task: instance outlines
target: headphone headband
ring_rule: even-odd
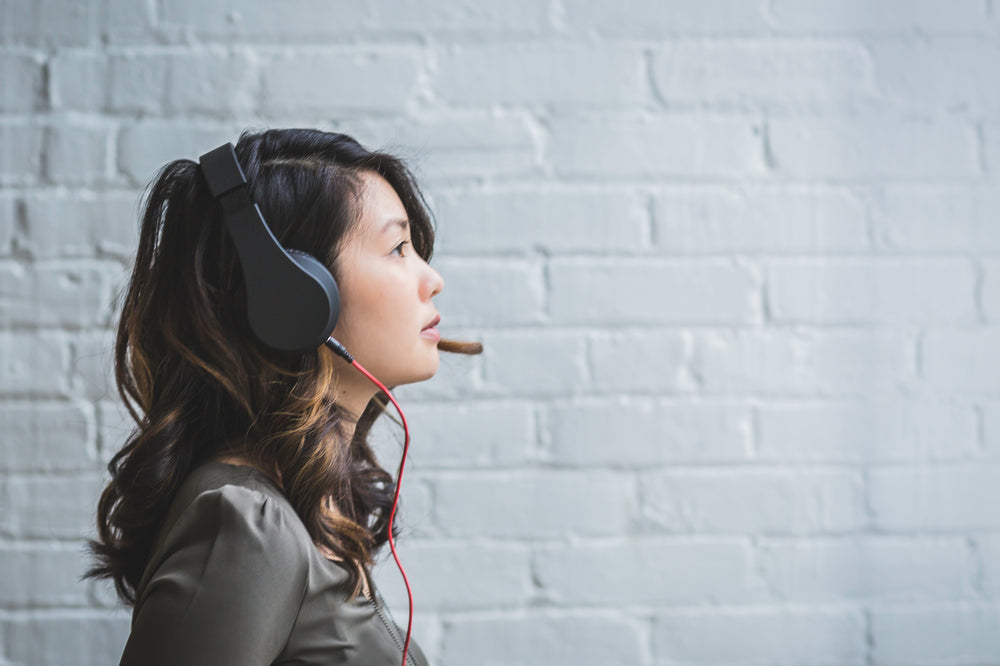
[[[258,205],[252,201],[246,176],[238,160],[232,143],[227,143],[199,157],[199,164],[212,196],[221,203],[224,213],[225,226],[234,242],[245,280],[248,318],[251,329],[262,343],[279,351],[304,352],[318,348],[330,338],[339,315],[340,301],[338,286],[326,266],[306,252],[282,247],[267,225]]]

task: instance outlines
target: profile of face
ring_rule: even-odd
[[[338,285],[341,297],[341,311],[333,334],[364,367],[388,387],[427,380],[437,372],[439,361],[436,332],[423,331],[439,314],[431,299],[443,289],[444,281],[440,274],[417,254],[411,243],[406,210],[394,188],[382,177],[372,172],[363,172],[362,212],[356,228],[345,241],[338,256]]]

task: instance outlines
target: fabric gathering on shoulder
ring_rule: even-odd
[[[269,478],[254,468],[211,461],[194,470],[185,481],[170,508],[138,588],[131,629],[120,666],[156,666],[161,664],[266,666],[287,663],[306,665],[337,664],[400,665],[402,657],[402,633],[397,625],[387,619],[388,612],[377,590],[372,590],[374,598],[346,598],[347,572],[318,551],[291,505]],[[407,664],[426,666],[428,661],[412,639]]]

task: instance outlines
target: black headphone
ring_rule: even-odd
[[[257,204],[252,202],[246,177],[239,163],[232,143],[227,143],[199,157],[199,163],[212,195],[222,204],[226,227],[236,246],[246,285],[246,300],[249,323],[254,334],[265,345],[281,351],[306,352],[328,343],[339,316],[340,298],[337,283],[325,265],[307,252],[282,247],[267,225]]]

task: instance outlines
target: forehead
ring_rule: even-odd
[[[401,226],[395,221],[407,219],[407,212],[394,188],[381,176],[372,172],[366,172],[362,174],[363,187],[361,196],[362,206],[362,211],[359,223],[361,234],[371,239],[392,235],[398,235]]]

